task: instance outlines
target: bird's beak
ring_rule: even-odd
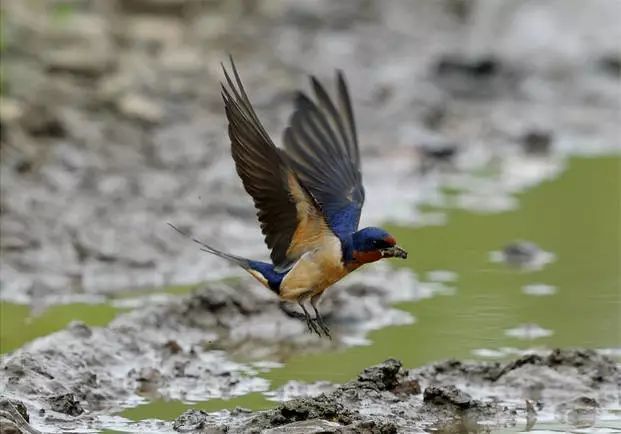
[[[406,259],[408,254],[404,249],[396,245],[391,247],[385,248],[380,250],[381,253],[383,258],[397,257],[399,258]]]

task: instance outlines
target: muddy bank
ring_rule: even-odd
[[[441,425],[477,427],[480,421],[500,426],[532,422],[536,412],[539,420],[594,424],[614,406],[619,387],[619,364],[593,351],[570,350],[541,354],[529,354],[507,363],[467,363],[453,360],[407,371],[394,359],[363,371],[356,380],[338,387],[324,382],[309,384],[292,381],[274,390],[264,375],[291,355],[335,349],[346,345],[363,343],[367,331],[388,325],[412,322],[410,315],[392,308],[390,303],[430,296],[423,283],[404,284],[410,277],[389,271],[381,278],[381,268],[377,277],[402,289],[393,291],[388,284],[374,286],[353,282],[335,291],[322,308],[335,340],[321,339],[308,332],[296,312],[278,304],[268,291],[240,282],[210,284],[185,297],[143,307],[119,316],[108,326],[95,329],[75,321],[64,330],[39,339],[2,358],[0,385],[3,399],[22,402],[30,416],[21,421],[9,405],[2,414],[8,423],[49,431],[118,429],[126,432],[221,431],[238,432],[270,430],[274,432],[389,432],[428,429]],[[256,391],[270,400],[287,401],[273,410],[256,413],[243,409],[213,413],[191,410],[173,420],[146,420],[134,423],[115,414],[153,400],[199,402],[245,395]]]
[[[59,427],[99,425],[98,417],[154,399],[193,401],[203,401],[213,398],[225,398],[269,390],[269,384],[260,374],[292,353],[314,352],[363,342],[368,331],[393,324],[407,324],[413,320],[409,315],[391,307],[390,303],[399,300],[412,300],[417,296],[412,286],[403,285],[401,291],[391,291],[385,286],[373,286],[353,283],[336,292],[323,306],[324,315],[332,330],[334,340],[322,339],[308,332],[299,312],[279,303],[270,292],[241,282],[211,284],[199,289],[192,295],[141,308],[119,316],[108,327],[96,328],[75,321],[65,329],[36,340],[2,359],[0,386],[4,397],[23,401],[35,414],[37,423]],[[277,392],[280,399],[306,394],[311,388],[284,388]],[[261,362],[240,363],[233,360],[236,355]],[[405,279],[398,273],[390,273],[394,282]],[[57,419],[60,412],[64,418]]]
[[[493,428],[524,427],[527,431],[539,423],[556,423],[571,428],[605,427],[610,413],[618,408],[621,366],[607,357],[588,350],[555,350],[544,354],[530,353],[505,363],[465,362],[451,360],[415,369],[406,369],[399,361],[391,359],[366,369],[355,379],[338,387],[334,391],[287,401],[270,410],[255,412],[241,408],[214,413],[197,410],[188,410],[173,421],[145,421],[132,425],[116,421],[115,428],[130,432],[150,431],[157,432],[260,432],[280,433],[299,432],[311,433],[326,432],[334,433],[355,432],[380,433],[413,432],[433,430],[441,432],[486,432]],[[2,423],[9,427],[11,423],[32,430],[27,421],[34,427],[68,429],[102,428],[107,422],[94,410],[66,415],[57,412],[68,407],[54,408],[14,398],[9,405],[3,400]]]
[[[528,431],[537,422],[555,420],[574,427],[592,427],[607,410],[618,406],[618,400],[620,365],[592,351],[578,350],[556,350],[546,354],[528,354],[506,363],[469,363],[452,360],[416,369],[406,370],[397,360],[388,360],[381,364],[365,369],[356,379],[341,386],[331,393],[287,402],[272,410],[250,414],[229,414],[228,422],[216,421],[212,415],[191,410],[176,419],[173,426],[178,432],[200,432],[212,429],[230,432],[267,432],[276,433],[299,432],[365,432],[380,433],[411,432],[431,429],[442,432],[484,432],[491,428],[508,427],[523,423]]]

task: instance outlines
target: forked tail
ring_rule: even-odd
[[[238,265],[244,269],[261,283],[268,288],[279,295],[279,289],[281,281],[286,273],[279,273],[275,271],[273,265],[268,263],[252,260],[238,256],[229,254],[216,249],[186,233],[170,223],[166,223],[173,229],[180,234],[192,240],[200,246],[200,250],[218,256]]]
[[[197,239],[168,222],[167,224],[173,229],[180,234],[190,239],[196,243],[200,246],[200,250],[205,252],[210,253],[225,259],[240,266],[245,269],[249,269],[251,261],[245,258],[225,253],[210,246],[202,241]]]

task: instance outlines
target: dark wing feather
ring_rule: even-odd
[[[311,82],[315,96],[316,103],[302,93],[298,94],[295,103],[295,109],[284,135],[285,147],[292,166],[301,182],[313,196],[325,214],[329,225],[336,235],[342,238],[357,230],[362,206],[364,202],[364,190],[361,176],[359,151],[353,111],[343,73],[337,72],[338,101],[336,106],[322,85],[312,76]]]
[[[271,258],[274,265],[280,269],[285,269],[291,265],[293,258],[288,258],[287,253],[292,239],[298,225],[298,214],[295,200],[288,188],[291,170],[286,163],[284,153],[275,146],[259,120],[248,98],[231,58],[235,84],[224,67],[223,68],[228,88],[222,84],[222,94],[229,126],[228,131],[231,142],[232,155],[239,175],[247,192],[252,196],[267,246],[271,249]]]
[[[224,69],[227,86],[222,85],[222,94],[225,104],[225,111],[228,119],[232,153],[238,173],[246,190],[253,198],[266,243],[271,250],[271,258],[277,272],[285,271],[306,252],[317,249],[334,237],[322,211],[307,189],[301,184],[297,175],[292,168],[285,152],[276,148],[256,115],[242,84],[232,59],[231,60],[235,83]]]

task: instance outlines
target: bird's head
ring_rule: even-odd
[[[395,238],[386,231],[380,228],[374,227],[368,227],[355,232],[352,236],[352,258],[354,262],[361,265],[365,263],[373,262],[383,258],[396,257],[407,258],[407,252],[396,244]]]

